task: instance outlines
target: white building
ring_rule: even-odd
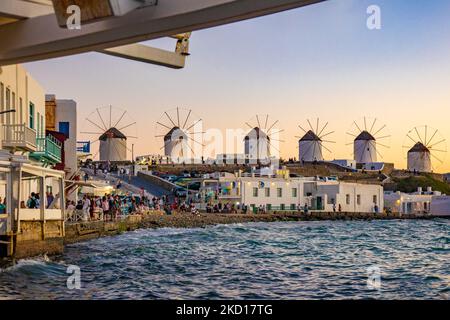
[[[299,141],[299,160],[306,162],[323,161],[322,144],[322,140],[310,129]]]
[[[357,169],[357,165],[356,160],[350,159],[336,159],[328,162],[342,167],[348,169],[355,170]]]
[[[12,65],[0,67],[0,111],[15,110],[15,112],[4,114],[0,116],[0,121],[3,127],[2,134],[2,146],[14,148],[19,151],[19,150],[31,152],[36,151],[36,138],[45,135],[45,95],[44,90],[27,72],[21,65]],[[20,141],[16,138],[21,138]]]
[[[413,193],[392,192],[388,191],[384,193],[385,208],[389,211],[396,213],[409,214],[413,214],[432,213],[432,203],[434,197],[442,197],[441,193],[433,190],[429,187],[425,193],[422,188],[418,188],[418,191]],[[450,198],[445,196],[448,200]]]
[[[450,197],[446,195],[433,195],[431,201],[431,208],[430,210],[432,215],[435,216],[446,217],[450,217]]]
[[[323,179],[307,177],[290,177],[288,170],[278,170],[275,175],[243,174],[237,173],[233,176],[228,175],[222,176],[217,179],[207,179],[203,181],[201,190],[202,198],[211,201],[224,203],[229,202],[236,204],[244,204],[254,209],[264,206],[268,210],[296,210],[300,206],[304,207],[306,203],[311,210],[329,212],[341,210],[343,212],[371,212],[380,211],[384,208],[383,188],[378,185],[361,184],[340,182],[335,179]]]
[[[368,163],[364,163],[362,166],[362,170],[367,171],[381,171],[384,169],[385,165],[385,163],[383,162],[372,162]]]
[[[367,131],[363,131],[354,139],[354,158],[357,163],[369,163],[376,162],[377,160],[376,139]]]
[[[408,152],[407,159],[407,167],[409,171],[422,172],[432,172],[431,154],[430,150],[421,142],[417,142]]]
[[[0,235],[3,240],[0,244],[0,250],[3,254],[10,255],[14,253],[15,248],[13,240],[30,236],[30,230],[20,226],[32,223],[43,223],[41,239],[61,238],[64,234],[64,207],[65,203],[64,184],[65,179],[64,172],[52,169],[48,167],[61,162],[61,144],[52,137],[46,135],[46,116],[45,93],[41,86],[19,65],[0,67],[0,111],[11,111],[0,116],[0,197],[6,201],[6,209],[0,212]],[[39,209],[27,204],[32,194],[37,195],[33,203],[40,203]],[[54,230],[48,230],[44,224],[59,226]],[[46,192],[52,192],[53,200],[46,197]]]

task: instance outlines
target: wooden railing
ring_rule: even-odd
[[[61,162],[61,149],[62,147],[60,142],[56,140],[53,136],[49,135],[45,137],[38,137],[36,140],[37,149],[31,156],[35,158],[45,157],[49,161],[57,163]]]

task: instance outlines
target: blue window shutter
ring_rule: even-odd
[[[69,136],[70,130],[70,123],[68,122],[59,122],[59,131],[67,136],[67,138],[70,138],[70,134]]]

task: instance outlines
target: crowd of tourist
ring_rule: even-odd
[[[150,210],[148,201],[145,197],[123,196],[108,194],[106,194],[102,197],[85,195],[76,203],[73,201],[67,201],[66,208],[66,213],[69,220],[77,220],[90,221],[95,220],[114,221],[123,216],[131,214],[142,214]]]

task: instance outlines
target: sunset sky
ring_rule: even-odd
[[[271,119],[279,120],[278,128],[283,129],[281,149],[283,158],[298,157],[297,136],[303,134],[298,125],[307,126],[306,119],[320,118],[322,122],[329,122],[328,128],[337,132],[329,137],[337,143],[326,146],[334,152],[324,154],[326,159],[351,158],[352,152],[346,132],[350,130],[353,121],[362,122],[362,117],[377,118],[380,123],[386,124],[391,136],[389,149],[380,149],[386,162],[395,162],[398,168],[406,167],[405,152],[402,148],[406,134],[413,127],[427,125],[439,129],[444,137],[450,139],[450,20],[450,0],[370,0],[332,0],[326,2],[278,14],[197,32],[192,35],[190,48],[191,54],[184,70],[174,70],[93,53],[26,64],[26,67],[47,91],[62,99],[73,99],[78,102],[79,130],[87,129],[82,121],[98,107],[110,105],[128,110],[137,123],[136,155],[160,152],[163,142],[154,137],[156,122],[166,110],[178,107],[188,108],[204,119],[204,129],[245,128],[245,122],[253,118],[255,114],[269,114]],[[374,4],[381,8],[382,30],[370,30],[366,28],[367,7]],[[158,40],[149,43],[173,50],[174,40]],[[450,155],[447,160],[436,171],[450,171]]]

